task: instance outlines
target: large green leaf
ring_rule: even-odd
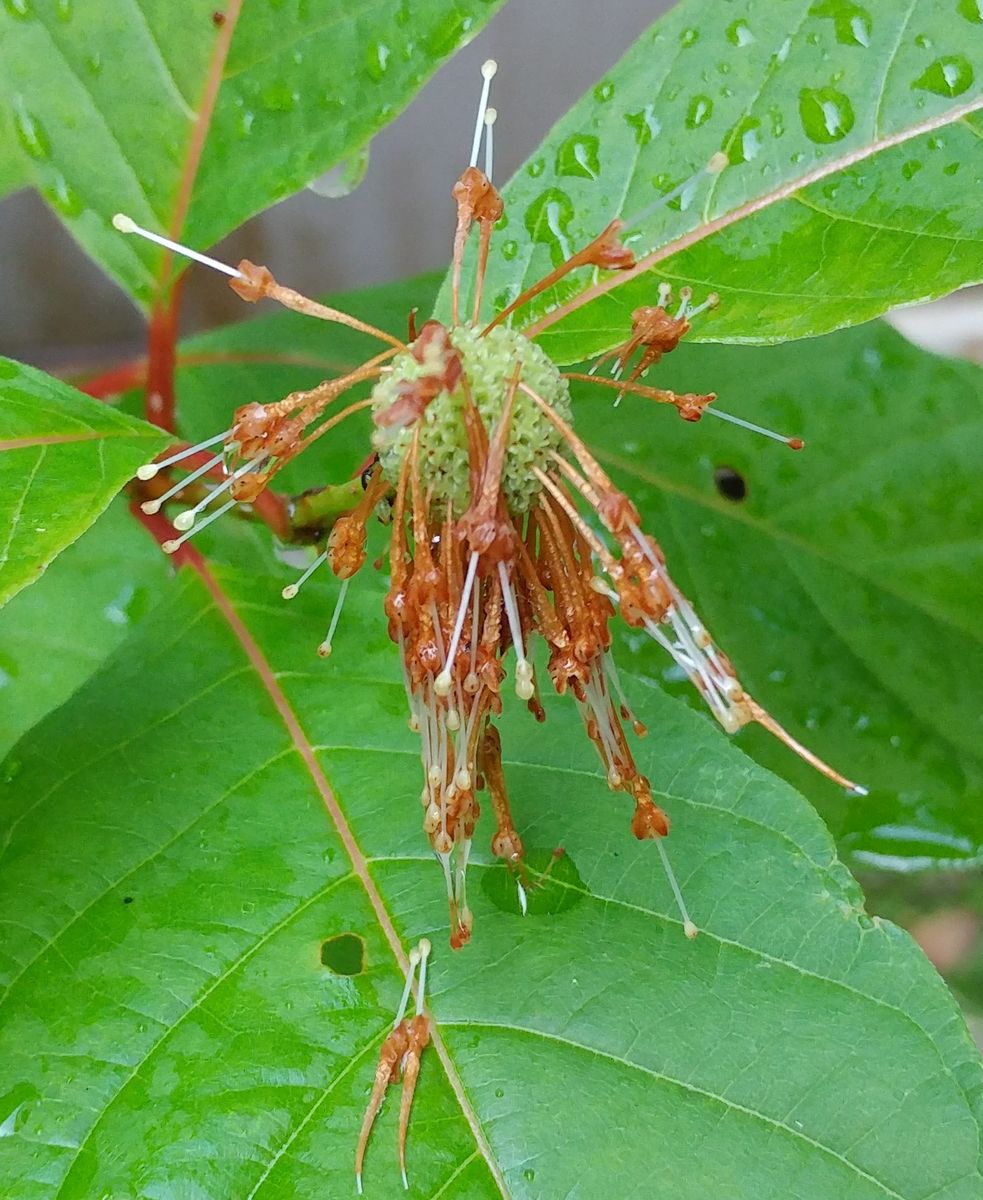
[[[35,585],[22,591],[0,611],[0,753],[5,753],[36,721],[70,696],[85,681],[155,605],[157,590],[169,575],[170,567],[147,532],[132,520],[122,500],[118,500],[48,568]]]
[[[415,743],[404,722],[402,686],[384,629],[379,582],[361,580],[327,666],[313,654],[334,588],[315,583],[290,607],[277,602],[278,578],[203,571],[174,591],[159,613],[69,705],[47,720],[7,760],[2,800],[8,831],[3,857],[4,993],[0,1039],[0,1181],[19,1200],[84,1200],[105,1195],[309,1198],[349,1194],[355,1131],[400,986],[391,950],[427,933],[437,945],[430,979],[441,1052],[426,1061],[410,1137],[412,1193],[450,1197],[605,1195],[690,1198],[789,1195],[818,1200],[978,1196],[982,1077],[976,1052],[947,992],[906,935],[863,914],[860,896],[810,807],[683,706],[633,681],[629,685],[651,730],[641,761],[676,820],[669,846],[702,935],[686,942],[653,848],[628,834],[629,803],[608,793],[570,703],[550,703],[546,730],[515,710],[503,722],[515,812],[530,845],[567,847],[565,875],[538,897],[542,915],[517,916],[501,866],[475,868],[475,941],[457,956],[445,948],[441,872],[422,852]],[[397,1195],[392,1107],[369,1147],[367,1194]],[[343,977],[320,965],[319,944],[344,932],[364,939],[364,969]]]
[[[153,458],[167,440],[160,430],[99,403],[39,371],[8,359],[0,359],[0,530],[0,604],[38,577],[50,561],[92,523],[141,463]]]
[[[666,546],[670,563],[758,698],[804,742],[873,790],[869,797],[849,799],[757,728],[740,734],[746,752],[794,783],[819,807],[845,852],[896,865],[979,860],[983,843],[983,782],[975,718],[981,652],[974,605],[982,587],[976,534],[983,519],[975,477],[981,436],[973,402],[983,391],[979,368],[951,363],[914,348],[883,325],[871,324],[858,331],[785,348],[682,346],[653,375],[653,381],[720,392],[718,407],[807,438],[800,455],[708,417],[695,427],[631,397],[613,412],[611,391],[573,385],[578,426],[640,504],[647,526]],[[223,428],[234,404],[268,400],[354,365],[372,351],[362,336],[279,314],[189,340],[181,349],[178,379],[187,431],[196,440]],[[346,479],[366,453],[367,424],[352,423],[318,444],[280,476],[288,492]],[[410,303],[426,308],[434,282],[423,278],[414,284],[372,289],[332,301],[399,333]],[[662,676],[670,664],[656,647],[624,631],[618,651],[699,706],[688,685]],[[747,500],[730,502],[714,486],[717,467],[736,469],[747,482]],[[236,562],[240,546],[222,557]]]
[[[847,798],[757,728],[742,733],[748,753],[795,784],[820,807],[841,845],[867,861],[898,866],[983,860],[983,760],[978,702],[983,655],[977,604],[983,591],[983,501],[977,481],[983,446],[983,372],[976,366],[939,359],[910,345],[883,323],[788,347],[683,347],[660,367],[659,380],[682,390],[717,391],[720,408],[806,439],[800,454],[707,417],[696,427],[629,397],[613,415],[610,390],[578,388],[578,428],[643,508],[648,526],[661,541],[675,575],[735,662],[750,690],[804,742],[872,790],[868,797]],[[669,661],[650,642],[623,638],[657,677],[672,679]]]
[[[70,0],[8,0],[0,9],[0,96],[12,109],[26,171],[89,253],[142,303],[154,296],[161,252],[151,244],[121,237],[109,224],[114,211],[125,210],[138,222],[205,248],[250,216],[302,187],[330,166],[356,152],[407,103],[440,62],[474,34],[502,0],[394,0],[354,6],[342,0],[270,0],[269,4],[234,1],[224,6],[225,24],[215,25],[215,0],[141,0],[134,5],[76,4]]]
[[[732,3],[680,0],[558,124],[505,189],[507,223],[493,244],[485,298],[499,308],[618,216],[632,221],[628,241],[640,260],[639,271],[594,280],[588,271],[536,299],[524,313],[524,323],[588,289],[597,299],[545,332],[541,342],[558,361],[573,361],[625,339],[633,307],[653,303],[659,278],[721,294],[721,307],[694,331],[700,339],[753,342],[810,336],[871,318],[898,304],[934,297],[983,277],[983,227],[978,199],[983,183],[983,13],[976,1],[882,0],[742,0]],[[720,150],[731,164],[714,179],[704,175],[668,208],[652,204],[698,171]]]

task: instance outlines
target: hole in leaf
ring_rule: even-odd
[[[320,956],[322,964],[341,976],[354,976],[360,974],[364,969],[365,946],[362,938],[354,933],[345,933],[328,939],[322,943]]]
[[[719,495],[733,502],[742,502],[747,496],[747,484],[744,476],[731,467],[723,466],[714,469],[714,482]]]

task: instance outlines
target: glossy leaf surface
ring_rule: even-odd
[[[702,936],[685,940],[653,847],[630,839],[627,802],[608,794],[571,704],[550,703],[546,730],[514,710],[503,721],[513,805],[530,847],[566,846],[566,867],[525,920],[502,899],[500,865],[474,868],[475,941],[458,955],[446,950],[440,869],[422,852],[417,756],[375,580],[361,581],[327,666],[313,652],[334,587],[316,584],[289,607],[278,602],[276,577],[206,572],[175,589],[158,614],[69,705],[43,723],[4,764],[3,976],[0,1181],[22,1200],[124,1194],[316,1197],[350,1191],[353,1145],[377,1050],[400,991],[388,939],[434,938],[432,1005],[456,1094],[435,1053],[428,1056],[414,1113],[409,1160],[413,1195],[454,1197],[599,1195],[616,1175],[625,1194],[643,1194],[656,1175],[674,1197],[796,1195],[817,1200],[977,1195],[981,1075],[977,1054],[944,987],[904,933],[863,916],[859,895],[814,813],[788,786],[754,766],[701,718],[634,680],[628,684],[651,731],[639,760],[675,818],[670,850]],[[392,1195],[397,1187],[392,1104],[369,1149],[367,1195]],[[320,963],[322,941],[344,933],[364,940],[364,970],[337,975]],[[381,925],[338,834],[364,855]]]
[[[148,534],[130,516],[121,498],[54,561],[34,585],[24,590],[0,611],[0,753],[4,753],[41,717],[68,698],[90,676],[156,604],[157,594],[172,570]]]
[[[98,402],[36,370],[7,359],[0,359],[0,572],[0,603],[40,576],[46,565],[92,523],[141,463],[149,461],[168,440],[161,431]]]
[[[653,304],[661,279],[721,295],[721,307],[696,335],[707,340],[770,342],[810,336],[869,319],[899,304],[938,296],[982,277],[980,195],[983,177],[983,24],[976,2],[804,0],[716,3],[682,0],[630,49],[626,57],[567,113],[504,190],[508,220],[493,244],[486,295],[491,314],[600,232],[616,216],[628,222],[627,240],[646,272],[606,276],[597,284],[586,269],[523,309],[523,324],[586,291],[596,299],[541,335],[551,356],[567,363],[625,340],[636,306]],[[728,166],[712,178],[701,170],[720,151]],[[684,190],[667,206],[657,201],[682,185]]]
[[[12,0],[0,8],[0,95],[13,116],[25,171],[88,252],[134,296],[146,304],[157,291],[161,251],[151,244],[119,235],[109,221],[120,209],[145,226],[205,249],[251,216],[302,187],[337,162],[365,146],[375,132],[402,108],[445,57],[473,35],[496,8],[494,0],[388,0],[368,6],[337,0],[315,4],[302,0],[230,3],[217,10],[213,0],[144,0],[132,6]]]

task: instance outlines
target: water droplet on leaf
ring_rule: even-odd
[[[968,60],[960,55],[943,56],[934,62],[912,86],[917,89],[948,97],[955,97],[965,92],[974,83],[974,72]]]
[[[557,175],[576,176],[597,179],[600,174],[599,151],[599,139],[594,135],[575,134],[565,140],[557,150],[555,168]]]
[[[615,93],[615,87],[613,83],[607,81],[603,81],[594,88],[594,98],[599,102],[606,102],[611,100]]]
[[[828,88],[802,89],[799,95],[799,111],[804,130],[809,138],[816,143],[825,144],[839,141],[851,131],[855,122],[855,115],[849,99],[836,89]]]
[[[760,134],[761,122],[755,118],[745,117],[732,129],[725,143],[726,149],[730,163],[734,165],[750,161],[756,157],[761,147],[761,138]]]
[[[18,140],[26,153],[36,160],[43,161],[50,157],[51,145],[45,130],[38,120],[30,114],[19,98],[15,103],[13,114],[15,129]]]
[[[711,98],[705,95],[698,95],[693,97],[690,103],[685,120],[687,127],[695,129],[707,122],[713,114],[713,102]]]
[[[357,188],[364,178],[369,163],[370,149],[368,145],[338,163],[308,184],[308,188],[316,194],[328,198],[336,198],[347,196]]]
[[[845,45],[855,45],[864,47],[869,46],[872,28],[871,17],[867,10],[849,0],[825,0],[810,7],[810,15],[833,20],[837,41]]]
[[[978,24],[983,24],[983,0],[959,0],[958,7],[958,11],[964,18],[973,23]]]
[[[742,20],[738,20],[729,25],[726,31],[726,37],[735,46],[742,47],[747,45],[754,41],[754,37],[748,24]]]
[[[390,56],[390,48],[382,43],[370,43],[366,49],[366,71],[370,78],[377,82],[383,78],[388,68]]]
[[[685,47],[689,47],[696,43],[699,37],[699,32],[694,28],[688,28],[681,33],[680,38],[681,44]]]
[[[625,114],[625,121],[634,129],[636,143],[640,146],[646,146],[661,130],[661,123],[655,115],[653,104],[648,104],[639,112]]]

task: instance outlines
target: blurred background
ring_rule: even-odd
[[[483,60],[493,56],[501,64],[496,81],[496,177],[504,181],[517,169],[559,117],[670,4],[670,0],[622,0],[600,7],[595,0],[511,0],[474,41],[445,66],[400,117],[373,139],[363,182],[346,196],[324,195],[344,187],[339,171],[249,222],[214,250],[218,257],[234,262],[244,257],[273,266],[279,279],[309,294],[334,292],[447,266],[454,219],[450,190],[469,153]],[[143,319],[122,292],[89,262],[36,194],[24,191],[0,202],[0,353],[63,372],[107,366],[143,350]],[[983,1036],[983,873],[965,871],[945,874],[861,876],[871,911],[890,918],[910,929],[954,989],[981,1044]],[[897,311],[890,319],[905,335],[927,348],[983,362],[983,291],[972,288],[933,305]],[[187,333],[251,316],[217,275],[199,269],[190,274],[184,297],[183,328]]]

